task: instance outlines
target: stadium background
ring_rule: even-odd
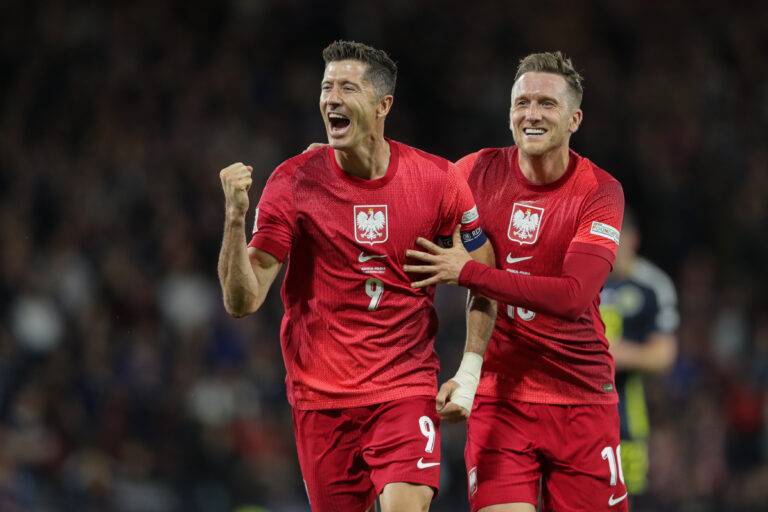
[[[336,38],[356,39],[386,49],[401,66],[396,101],[387,126],[388,136],[452,159],[483,147],[511,144],[507,124],[508,96],[517,60],[531,51],[563,49],[585,74],[584,122],[571,145],[620,179],[645,233],[642,251],[672,275],[678,288],[682,318],[679,359],[670,375],[647,382],[653,427],[648,511],[764,510],[768,499],[768,315],[766,295],[768,247],[768,65],[767,3],[718,1],[550,2],[460,2],[396,0],[377,2],[247,1],[147,1],[119,2],[32,0],[0,2],[0,509],[4,511],[218,512],[259,505],[273,512],[306,510],[285,396],[277,332],[282,309],[275,289],[263,310],[246,320],[229,319],[221,306],[215,271],[224,214],[218,169],[238,159],[254,165],[258,191],[276,164],[325,137],[317,106],[323,47]],[[462,427],[445,427],[443,490],[432,510],[448,512],[466,510]],[[463,335],[462,292],[445,288],[437,296],[442,323],[438,347],[447,376],[454,371]]]

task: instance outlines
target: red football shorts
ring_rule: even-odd
[[[617,405],[579,405],[571,406],[536,404],[477,395],[468,424],[465,458],[468,471],[469,497],[472,512],[494,504],[525,502],[536,506],[541,477],[542,510],[562,512],[595,511],[625,512],[627,508],[627,493],[621,468],[619,437],[619,421]]]
[[[365,511],[388,483],[403,482],[432,487],[437,496],[440,473],[440,421],[433,396],[416,396],[395,401],[355,408],[322,410],[293,410],[294,433],[296,438],[299,460],[308,495],[313,512]]]

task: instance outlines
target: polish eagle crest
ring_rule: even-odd
[[[368,205],[366,206],[355,206],[355,233],[357,241],[370,244],[384,242],[388,238],[387,219],[387,205]]]
[[[544,210],[545,209],[522,204],[515,203],[512,211],[508,235],[511,240],[516,241],[521,244],[532,244],[536,242]]]

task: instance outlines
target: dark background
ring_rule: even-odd
[[[767,274],[768,120],[768,3],[706,1],[461,2],[397,0],[376,2],[246,1],[144,1],[105,3],[32,0],[0,3],[0,511],[216,512],[261,505],[273,512],[307,510],[295,453],[277,332],[282,311],[276,287],[262,311],[245,320],[232,320],[222,309],[216,274],[224,204],[217,171],[239,160],[256,168],[252,204],[274,166],[325,136],[317,105],[324,47],[336,38],[356,39],[387,50],[401,67],[395,105],[386,125],[388,136],[453,160],[483,147],[511,145],[507,123],[510,89],[518,60],[530,52],[561,49],[585,75],[584,121],[571,146],[619,178],[644,234],[642,252],[671,274],[678,288],[682,318],[679,357],[671,374],[647,380],[652,422],[650,491],[638,510],[764,510],[768,499],[768,346]],[[444,427],[444,483],[433,511],[466,511],[462,427]],[[463,341],[462,291],[442,288],[437,296],[442,327],[437,346],[448,378],[455,370]]]

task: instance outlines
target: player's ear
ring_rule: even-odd
[[[577,108],[571,113],[571,117],[569,125],[569,132],[573,134],[577,131],[581,123],[583,117],[583,113],[581,109]]]
[[[386,117],[391,109],[394,99],[392,95],[388,94],[383,96],[378,100],[377,111],[377,117]]]

